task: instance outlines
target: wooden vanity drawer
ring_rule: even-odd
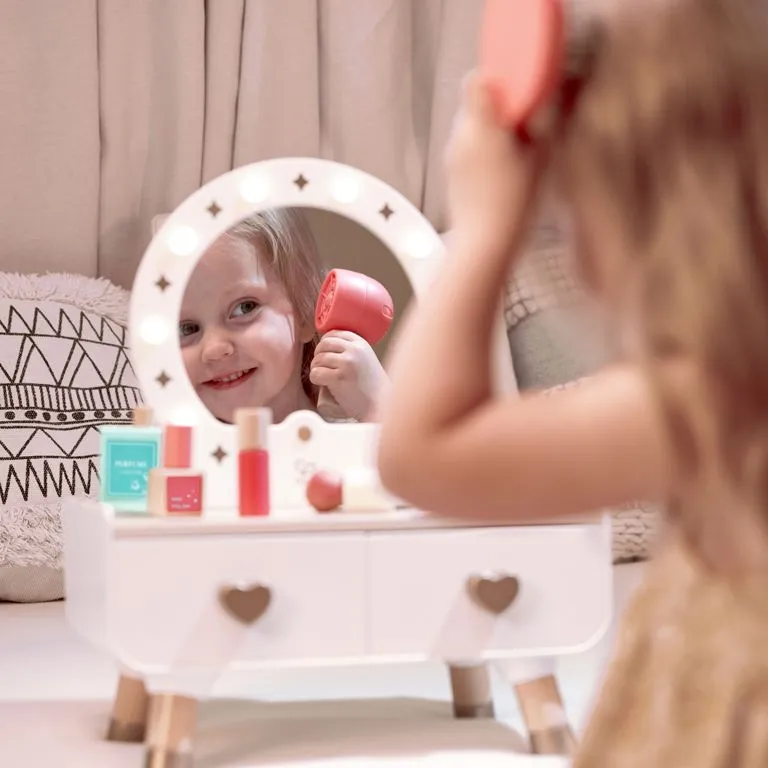
[[[523,656],[574,651],[598,641],[609,624],[612,607],[612,587],[610,526],[599,524],[446,530],[403,534],[372,533],[369,543],[371,598],[371,652],[375,655],[414,657],[437,657],[452,660],[483,657]],[[468,585],[484,575],[515,577],[518,591],[508,608],[497,614],[483,607]],[[480,596],[491,602],[510,586],[509,598],[515,590],[511,581],[496,588],[493,583],[484,582]]]
[[[121,538],[115,543],[115,557],[109,569],[114,588],[108,611],[108,626],[121,658],[140,669],[169,666],[176,668],[211,668],[229,658],[235,665],[293,659],[357,657],[365,652],[366,611],[365,570],[365,539],[361,533],[338,534],[264,535],[192,535]],[[230,587],[249,587],[261,585],[270,589],[269,606],[252,625],[233,619],[221,604],[220,589]]]

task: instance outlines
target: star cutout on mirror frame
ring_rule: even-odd
[[[383,208],[378,212],[388,221],[391,216],[396,212],[386,203]]]
[[[211,456],[216,459],[220,465],[224,459],[228,456],[228,453],[224,450],[222,446],[218,446],[215,451],[212,452]]]
[[[299,189],[301,192],[310,182],[305,178],[303,174],[299,174],[299,176],[293,182]]]
[[[215,219],[222,209],[214,199],[211,203],[206,210],[208,211],[211,216]]]
[[[161,275],[159,279],[155,283],[161,292],[164,292],[167,288],[171,286],[171,283],[166,279],[164,275]]]
[[[173,380],[169,377],[165,371],[161,371],[161,373],[156,377],[156,381],[160,384],[160,386],[164,388]]]

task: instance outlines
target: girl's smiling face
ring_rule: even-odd
[[[203,403],[216,418],[232,423],[236,408],[264,406],[272,408],[275,421],[282,421],[291,411],[312,407],[301,382],[302,345],[311,338],[313,329],[296,329],[293,306],[282,284],[261,254],[251,243],[225,234],[216,241],[201,258],[191,276],[183,298],[179,328],[180,341],[185,367],[196,392]]]

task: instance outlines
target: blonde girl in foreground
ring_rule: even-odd
[[[452,252],[440,281],[405,323],[391,366],[392,390],[383,414],[379,466],[385,486],[408,502],[439,514],[469,518],[478,513],[506,521],[577,514],[637,499],[662,500],[669,509],[664,534],[645,581],[624,615],[613,662],[574,762],[580,768],[768,767],[768,229],[768,11],[760,0],[622,0],[595,22],[589,42],[590,63],[573,104],[563,103],[558,126],[544,141],[522,145],[500,126],[480,78],[470,79],[448,155],[449,201],[453,225]],[[491,398],[490,338],[505,279],[523,240],[545,176],[554,183],[571,217],[581,270],[627,340],[624,363],[554,397]]]

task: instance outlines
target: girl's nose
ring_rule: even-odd
[[[230,356],[234,353],[234,345],[228,337],[222,334],[213,334],[204,339],[202,354],[202,359],[204,363],[213,363]]]

